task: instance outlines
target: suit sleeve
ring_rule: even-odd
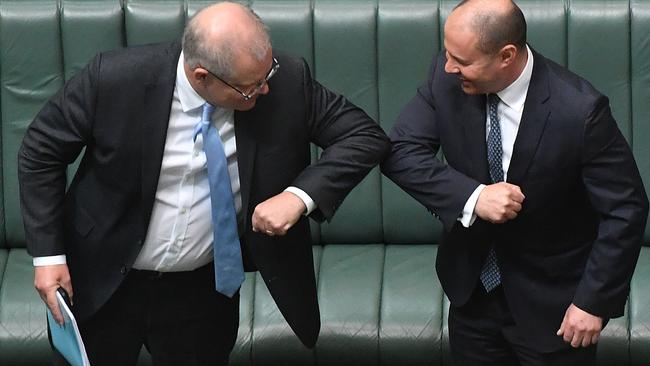
[[[441,145],[441,138],[438,124],[446,122],[437,120],[436,103],[433,92],[433,81],[436,77],[436,68],[442,65],[440,57],[431,64],[429,80],[417,90],[417,94],[403,109],[389,135],[392,143],[392,150],[389,156],[382,164],[382,172],[410,195],[427,208],[431,213],[440,218],[446,231],[450,231],[457,222],[469,197],[479,185],[479,182],[456,170],[436,157]]]
[[[78,156],[81,150],[88,142],[92,127],[91,125],[96,95],[96,77],[101,58],[98,56],[82,70],[64,85],[62,89],[44,105],[27,130],[18,154],[18,174],[21,206],[28,252],[36,257],[66,254],[63,231],[63,204],[66,186],[66,169]]]
[[[330,220],[346,196],[369,172],[372,168],[380,163],[389,150],[389,141],[382,128],[362,110],[354,105],[342,96],[329,90],[311,78],[309,68],[303,59],[303,87],[308,113],[307,117],[310,140],[323,150],[317,162],[309,166],[294,180],[293,185],[301,189],[311,197],[318,207],[310,216],[320,221]]]
[[[621,316],[629,291],[629,286],[639,254],[643,234],[648,214],[648,200],[634,158],[626,141],[620,132],[611,114],[607,98],[601,96],[596,103],[592,113],[586,120],[584,133],[582,178],[591,204],[599,214],[600,218],[597,237],[594,243],[582,277],[573,300],[574,305],[592,314],[607,318]]]

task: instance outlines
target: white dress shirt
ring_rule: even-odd
[[[134,269],[151,270],[164,272],[185,271],[196,269],[212,261],[213,257],[212,243],[213,239],[209,185],[207,175],[207,162],[200,133],[194,141],[194,128],[201,121],[202,107],[206,101],[194,91],[188,80],[183,67],[184,57],[181,52],[177,66],[177,75],[171,107],[170,117],[158,184],[147,234],[142,248],[133,265]],[[242,203],[238,167],[234,120],[234,111],[230,109],[217,108],[212,116],[212,122],[220,135],[225,151],[238,220],[241,223]],[[66,263],[65,255],[45,257],[36,257],[32,260],[35,266],[62,264]],[[289,187],[285,190],[296,194],[307,206],[306,216],[315,209],[315,203],[305,192],[295,187]]]
[[[522,72],[514,82],[504,89],[497,93],[501,101],[497,107],[497,113],[499,120],[501,130],[502,146],[502,164],[504,175],[504,180],[507,180],[507,174],[513,151],[514,144],[518,131],[532,74],[534,60],[530,48],[526,45],[527,53],[528,57],[527,62]],[[476,218],[476,214],[474,210],[480,194],[486,186],[482,183],[474,191],[467,201],[462,212],[462,216],[458,219],[464,227],[468,227],[472,225]],[[486,141],[490,131],[490,125],[489,116],[486,112]]]

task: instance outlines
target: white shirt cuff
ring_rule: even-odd
[[[480,184],[470,196],[465,205],[463,209],[462,216],[458,218],[462,225],[467,228],[473,224],[476,219],[476,215],[474,211],[476,205],[480,194],[487,185]]]
[[[67,263],[66,259],[66,255],[54,255],[56,256],[34,257],[33,260],[33,266],[37,267],[38,266],[56,265],[65,264]]]
[[[306,211],[302,214],[305,216],[309,215],[309,214],[315,210],[316,206],[315,202],[313,201],[309,195],[302,190],[296,187],[290,186],[283,191],[288,192],[289,192],[294,194],[300,198],[306,206]]]

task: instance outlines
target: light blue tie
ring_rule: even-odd
[[[504,175],[502,164],[502,145],[500,124],[497,112],[497,108],[500,101],[499,97],[495,94],[488,94],[488,111],[490,123],[490,129],[487,140],[487,151],[489,170],[492,181],[494,183],[503,181]],[[491,247],[481,272],[480,278],[483,285],[487,292],[491,291],[501,283],[501,277],[496,255],[494,248]]]
[[[215,267],[216,290],[230,298],[236,293],[244,280],[244,274],[241,251],[237,227],[236,213],[227,162],[221,139],[216,129],[211,123],[211,116],[215,109],[210,103],[204,103],[201,122],[195,128],[194,139],[200,131],[203,138],[203,145],[207,160],[207,167],[212,211],[214,263]]]

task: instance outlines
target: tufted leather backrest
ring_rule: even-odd
[[[120,47],[169,40],[179,37],[188,18],[209,1],[134,0],[103,0],[19,1],[3,0],[0,9],[0,90],[2,121],[2,194],[4,219],[0,222],[0,247],[24,247],[24,239],[18,203],[15,156],[26,126],[44,102],[97,52]],[[430,59],[441,50],[442,27],[456,1],[396,0],[350,0],[289,1],[258,0],[250,3],[269,26],[275,48],[303,56],[309,63],[316,78],[329,87],[344,94],[388,130],[405,102],[413,96],[416,88],[424,79]],[[537,50],[585,77],[610,98],[614,114],[622,131],[632,145],[645,181],[650,180],[650,162],[644,158],[650,150],[650,135],[648,98],[650,61],[648,45],[648,3],[643,1],[522,1],[520,3],[529,23],[529,43]],[[374,170],[349,196],[331,223],[313,226],[314,240],[320,244],[379,243],[436,243],[441,229],[439,223],[414,201]]]
[[[429,213],[375,169],[348,197],[330,224],[312,224],[314,255],[323,327],[316,350],[307,350],[299,344],[277,310],[258,274],[248,274],[242,293],[241,326],[232,362],[237,365],[312,364],[364,365],[369,364],[446,364],[446,304],[433,268],[441,225]],[[1,144],[0,199],[0,359],[36,365],[46,351],[42,308],[24,304],[41,304],[31,289],[31,266],[24,250],[24,236],[19,207],[15,158],[26,127],[43,104],[97,52],[121,47],[177,39],[189,17],[211,1],[175,0],[1,0],[0,5],[0,128]],[[442,49],[443,23],[457,1],[435,0],[246,0],[270,27],[274,48],[305,57],[318,81],[349,97],[388,131],[403,106],[425,79],[430,59]],[[650,186],[650,2],[645,0],[518,0],[529,24],[528,40],[533,48],[589,80],[610,99],[614,116],[633,149],[646,186]],[[647,296],[650,291],[650,251],[644,249],[637,268],[626,316],[609,323],[598,355],[602,363],[644,365],[650,355],[650,319]],[[24,353],[24,340],[40,339],[28,349],[40,351]],[[646,228],[645,243],[650,245],[650,229]]]

